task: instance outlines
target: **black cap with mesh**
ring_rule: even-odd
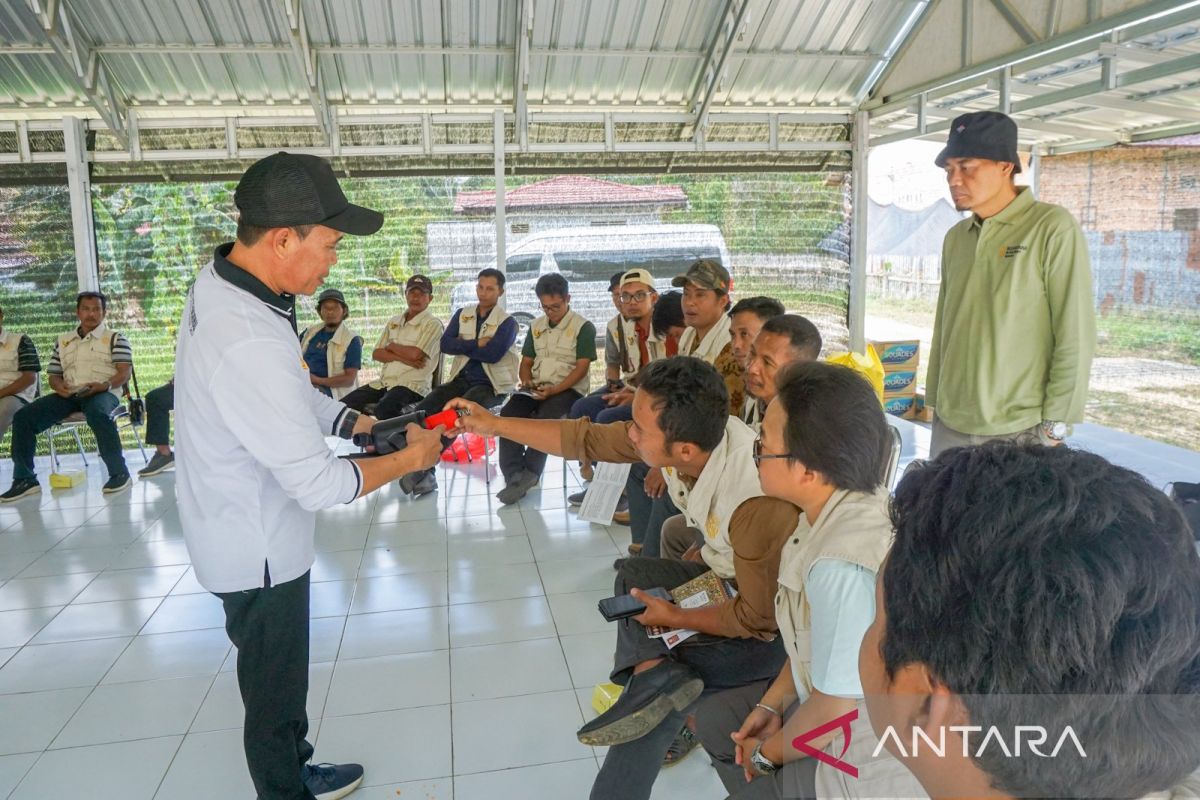
[[[329,163],[318,156],[288,153],[281,151],[256,162],[244,173],[236,189],[234,200],[244,222],[258,227],[271,228],[318,224],[349,234],[368,235],[377,232],[383,224],[383,215],[379,212],[349,203],[345,196]]]

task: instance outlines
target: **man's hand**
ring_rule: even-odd
[[[651,469],[644,480],[644,489],[648,497],[653,498],[661,497],[666,492],[666,480],[661,469]]]
[[[476,346],[481,348],[486,346],[491,341],[493,337],[486,337],[480,338],[476,340]]]
[[[352,432],[352,436],[362,433],[370,433],[373,427],[378,421],[375,417],[361,414],[358,418]]]
[[[554,395],[554,387],[548,384],[540,384],[540,385],[533,387],[531,391],[531,396],[538,401],[543,401]]]
[[[760,741],[768,738],[782,728],[782,718],[762,708],[755,707],[747,716],[738,730],[731,734],[733,741],[739,745],[748,740]],[[754,748],[752,746],[746,753],[747,758]],[[742,761],[735,762],[741,765]]]
[[[635,588],[630,591],[631,596],[645,604],[646,610],[641,614],[632,618],[646,626],[658,626],[670,628],[678,627],[675,621],[677,617],[678,607],[672,602],[654,596]]]
[[[634,391],[627,388],[623,388],[615,392],[604,394],[602,397],[609,407],[615,407],[633,404]]]
[[[466,415],[459,415],[453,433],[465,431],[483,435],[496,435],[499,418],[477,403],[461,398],[456,398],[449,401],[444,408],[464,411]]]
[[[81,385],[77,387],[66,395],[60,395],[66,397],[74,396],[77,397],[90,397],[108,391],[109,385],[102,382],[94,382]]]
[[[417,469],[427,469],[436,465],[444,448],[442,437],[447,434],[445,426],[441,424],[431,431],[415,424],[410,423],[406,428],[407,446],[403,452],[410,453],[417,461]]]
[[[60,384],[57,386],[53,387],[54,393],[63,398],[71,398],[75,393],[76,389],[71,388],[64,384]]]

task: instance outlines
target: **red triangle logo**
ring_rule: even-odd
[[[857,779],[859,775],[858,768],[842,760],[846,753],[851,742],[851,722],[858,720],[859,712],[857,708],[846,714],[796,737],[792,742],[792,746],[798,751],[829,765]],[[844,744],[842,752],[836,757],[824,751],[815,748],[808,743],[838,729],[842,730],[844,737]]]

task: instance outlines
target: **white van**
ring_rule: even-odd
[[[506,255],[506,280],[505,307],[524,327],[542,314],[534,289],[538,276],[558,272],[569,282],[572,309],[594,323],[599,337],[603,337],[606,323],[615,314],[608,288],[612,274],[635,268],[648,269],[654,277],[657,290],[661,293],[670,289],[673,277],[686,271],[689,265],[702,258],[717,260],[732,273],[729,254],[722,234],[716,226],[700,224],[656,224],[650,225],[592,226],[561,228],[532,234],[514,245]],[[475,280],[458,283],[450,294],[453,309],[476,303]]]

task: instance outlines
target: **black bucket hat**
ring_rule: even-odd
[[[995,111],[982,111],[961,115],[952,122],[946,146],[935,159],[935,165],[943,168],[949,158],[981,158],[999,162],[1014,163],[1014,175],[1022,171],[1020,159],[1017,150],[1018,134],[1017,125],[1008,115]]]

